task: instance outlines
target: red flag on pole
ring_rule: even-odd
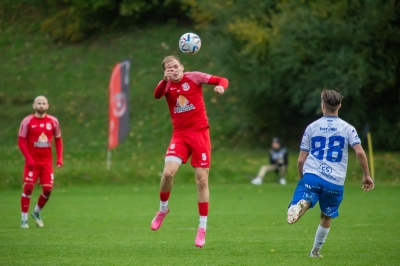
[[[129,79],[130,61],[126,60],[115,65],[111,76],[109,90],[109,127],[108,150],[115,148],[129,133],[129,118],[128,105]]]

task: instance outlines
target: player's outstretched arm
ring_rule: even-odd
[[[370,178],[370,173],[368,165],[368,161],[365,152],[362,147],[361,144],[357,144],[353,146],[354,151],[355,149],[357,159],[362,169],[363,173],[363,177],[362,182],[363,184],[362,189],[364,189],[364,191],[368,191],[373,189],[374,187],[374,183],[371,177]]]
[[[218,93],[223,94],[225,90],[228,86],[229,85],[229,81],[225,78],[216,76],[211,76],[207,84],[216,85],[217,85],[214,89],[214,91]]]

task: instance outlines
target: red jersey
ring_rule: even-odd
[[[18,136],[21,137],[26,138],[28,151],[34,161],[47,162],[52,162],[52,152],[51,145],[53,137],[57,138],[61,137],[61,132],[59,123],[57,119],[51,115],[47,115],[43,118],[39,118],[32,114],[24,118],[21,123],[19,132]]]
[[[177,82],[167,81],[161,80],[155,90],[155,98],[160,98],[165,95],[168,104],[173,126],[173,132],[178,133],[194,131],[210,127],[209,126],[202,90],[202,84],[206,84],[221,85],[224,89],[227,87],[228,81],[224,78],[215,77],[205,73],[197,72],[185,72],[181,81]],[[211,77],[213,81],[210,81]]]

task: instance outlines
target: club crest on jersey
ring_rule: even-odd
[[[189,103],[188,99],[182,95],[179,95],[179,96],[176,103],[177,107],[174,107],[174,113],[181,113],[189,111],[195,109],[194,105]]]
[[[52,128],[52,127],[51,123],[46,123],[46,128],[47,130],[51,130]]]
[[[49,147],[51,146],[51,142],[50,144],[47,137],[42,131],[42,133],[39,137],[37,142],[34,142],[34,147],[43,148]]]
[[[186,82],[182,84],[182,88],[184,91],[188,91],[190,88],[189,84]]]

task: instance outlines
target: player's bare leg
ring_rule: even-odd
[[[303,199],[296,204],[289,207],[287,215],[287,222],[290,224],[292,224],[298,221],[304,214],[309,208],[311,204],[312,203]]]
[[[326,239],[330,229],[331,217],[327,216],[322,213],[321,214],[321,219],[320,223],[316,232],[313,248],[309,253],[309,257],[322,257],[321,253],[320,255],[320,250]]]
[[[175,161],[166,161],[164,167],[163,173],[160,182],[160,206],[159,210],[154,218],[151,223],[151,229],[156,231],[160,227],[165,217],[169,213],[168,202],[173,183],[173,178],[179,168],[180,163]]]
[[[209,168],[196,168],[195,172],[196,182],[198,194],[198,207],[200,218],[198,231],[196,236],[195,243],[196,247],[203,247],[205,243],[205,239],[207,222],[208,213],[209,195],[208,180]]]

